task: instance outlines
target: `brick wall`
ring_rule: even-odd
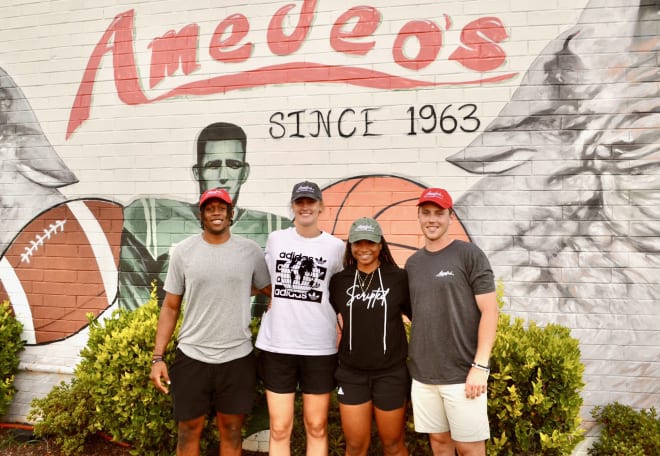
[[[227,2],[220,8],[198,0],[176,3],[163,1],[91,2],[36,2],[0,7],[3,28],[0,42],[2,147],[0,251],[8,249],[24,226],[49,209],[72,200],[100,198],[124,207],[124,223],[136,231],[150,252],[165,252],[176,240],[198,229],[192,211],[200,190],[191,168],[196,162],[196,138],[207,125],[228,121],[244,129],[249,173],[234,194],[238,204],[260,220],[260,228],[235,228],[261,240],[274,225],[287,222],[289,191],[295,182],[311,178],[330,193],[360,176],[384,175],[375,188],[382,199],[342,198],[327,213],[328,230],[340,226],[339,215],[378,215],[387,221],[387,235],[402,240],[401,260],[420,243],[413,207],[403,202],[423,186],[447,187],[456,201],[461,233],[486,250],[507,294],[505,312],[541,323],[555,322],[568,326],[580,341],[585,367],[584,418],[593,406],[616,400],[638,407],[660,406],[658,246],[658,1],[439,1],[357,2],[353,1]],[[25,391],[41,396],[45,388],[30,386],[40,370],[55,384],[60,374],[45,357],[56,351],[60,368],[71,372],[85,336],[74,327],[67,338],[29,347],[23,355],[18,397],[8,417],[21,422],[26,412]],[[123,298],[133,290],[120,274],[133,266],[122,247],[114,262],[91,264],[86,270],[118,277],[101,291],[118,307],[116,281]],[[26,295],[10,272],[20,270],[6,254],[0,270],[5,296]],[[31,324],[31,300],[23,299],[21,319]],[[141,227],[159,226],[159,241]],[[65,273],[45,270],[47,282]],[[158,279],[161,264],[144,273]],[[158,210],[174,223],[160,224]]]

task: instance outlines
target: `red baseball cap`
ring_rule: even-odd
[[[429,188],[424,190],[419,199],[417,206],[427,202],[435,204],[442,208],[447,209],[452,208],[453,204],[452,198],[446,190],[439,188]]]
[[[200,209],[208,200],[213,199],[219,199],[227,204],[232,205],[232,200],[229,194],[225,189],[218,188],[214,188],[205,191],[200,198],[199,205]]]

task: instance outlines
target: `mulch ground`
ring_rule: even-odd
[[[39,439],[35,438],[31,431],[27,430],[8,428],[0,428],[0,456],[63,456],[63,454],[59,449],[52,439]],[[84,450],[81,454],[87,456],[130,456],[130,449],[112,442],[100,436],[95,436],[86,444]],[[264,456],[266,453],[256,453],[247,451],[243,451],[243,456]],[[218,455],[218,447],[209,449],[208,455]]]

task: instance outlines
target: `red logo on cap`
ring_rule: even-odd
[[[450,195],[448,194],[446,190],[438,188],[429,188],[422,193],[419,200],[418,205],[422,204],[426,202],[430,202],[438,205],[443,208],[447,209],[453,207],[453,202]]]

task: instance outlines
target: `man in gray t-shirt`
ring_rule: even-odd
[[[175,419],[178,425],[178,450],[186,454],[198,452],[206,416],[215,413],[220,437],[220,447],[222,456],[241,454],[241,429],[246,414],[250,412],[255,399],[256,365],[249,326],[251,318],[250,306],[251,294],[256,290],[270,296],[270,277],[262,251],[256,242],[230,233],[229,229],[234,214],[231,197],[226,190],[218,188],[204,191],[199,202],[203,231],[180,242],[172,253],[164,286],[165,296],[159,318],[150,377],[153,384],[164,393],[169,392],[162,380],[171,385]],[[175,359],[169,372],[162,356],[172,336],[179,316],[183,311],[183,316]]]
[[[413,381],[411,394],[416,432],[428,433],[434,456],[452,454],[456,450],[463,455],[485,455],[485,442],[489,437],[486,390],[489,371],[489,357],[495,338],[498,319],[498,310],[493,273],[485,254],[476,245],[451,238],[447,231],[452,222],[453,204],[450,196],[444,189],[430,188],[423,192],[418,202],[418,218],[426,244],[408,259],[405,267],[408,273],[412,310],[412,323],[409,350],[409,369]]]

